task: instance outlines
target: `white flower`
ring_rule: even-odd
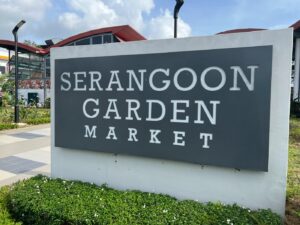
[[[231,223],[230,222],[230,219],[227,219],[227,224]]]
[[[169,211],[167,210],[163,210],[163,213],[167,213]]]

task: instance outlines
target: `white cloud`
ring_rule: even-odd
[[[168,38],[173,37],[173,18],[169,10],[164,11],[158,16],[147,21],[144,15],[149,15],[154,8],[154,0],[148,0],[139,1],[133,0],[69,0],[68,3],[70,11],[63,13],[59,18],[60,24],[64,27],[75,33],[95,28],[117,25],[129,24],[139,32],[146,35],[149,38]],[[178,37],[185,37],[191,35],[191,27],[180,18],[178,19]]]
[[[27,24],[19,31],[26,35],[32,33],[36,26],[38,26],[39,22],[44,19],[46,12],[52,5],[50,0],[13,0],[15,1],[9,0],[0,0],[0,13],[1,17],[0,24],[1,33],[0,38],[5,38],[12,39],[11,31],[14,27],[21,19],[26,19]],[[29,23],[32,26],[28,26]]]
[[[149,24],[149,38],[151,39],[166,38],[172,38],[174,35],[174,20],[169,10],[165,10],[162,15],[158,16],[159,17],[152,18]],[[177,30],[178,37],[186,37],[191,35],[191,27],[180,18],[178,18],[178,32]]]
[[[20,40],[29,39],[41,44],[46,39],[55,37],[60,38],[65,38],[72,35],[92,29],[104,27],[128,24],[140,33],[148,38],[167,38],[173,36],[173,19],[171,13],[167,10],[163,11],[157,16],[151,19],[151,15],[156,14],[155,4],[155,0],[144,0],[140,1],[136,0],[62,0],[58,1],[54,0],[0,0],[0,14],[3,19],[0,22],[0,39],[12,39],[11,29],[22,19],[26,19],[26,23],[19,32]],[[179,37],[188,36],[191,32],[191,27],[181,19],[178,20],[178,31]]]
[[[78,32],[105,26],[107,26],[110,24],[115,24],[118,17],[115,11],[107,6],[102,1],[98,0],[71,0],[67,2],[69,6],[72,11],[66,12],[59,16],[59,23],[66,28],[70,30]]]
[[[64,13],[59,17],[59,21],[61,25],[70,30],[74,32],[81,32],[89,29],[109,26],[125,24],[129,24],[135,28],[139,30],[143,30],[145,23],[143,16],[144,13],[149,14],[153,8],[154,4],[153,0],[136,1],[136,0],[79,0],[68,0],[67,3],[70,9],[70,11]]]
[[[144,16],[150,14],[151,12],[154,8],[154,1],[152,0],[145,0],[141,1],[133,0],[105,0],[116,12],[119,16],[118,21],[119,24],[129,24],[139,31],[143,31],[146,28]]]

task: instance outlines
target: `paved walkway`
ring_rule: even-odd
[[[4,131],[0,131],[0,186],[1,186],[13,183],[21,179],[28,178],[35,175],[40,174],[50,175],[50,125],[48,124],[46,125],[41,125]]]

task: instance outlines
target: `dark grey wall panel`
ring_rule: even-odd
[[[173,160],[201,164],[262,171],[268,171],[269,126],[270,112],[270,96],[272,65],[272,46],[259,46],[257,47],[181,52],[137,55],[65,59],[55,60],[55,146],[73,149],[90,150]],[[121,84],[125,91],[116,91],[113,84],[113,91],[74,91],[75,72],[99,71],[102,75],[100,83],[105,90],[109,82],[112,70],[118,70]],[[222,68],[226,74],[226,81],[223,87],[217,91],[208,91],[200,84],[201,73],[207,68],[212,66]],[[191,91],[178,91],[172,81],[177,70],[184,67],[192,68],[197,73],[197,83]],[[254,90],[250,92],[239,75],[238,82],[241,91],[230,91],[234,78],[231,66],[239,66],[250,79],[250,71],[247,66],[258,66],[255,72]],[[203,125],[192,122],[197,118],[197,106],[194,102],[198,100],[204,101],[209,109],[211,109],[210,101],[220,101],[217,107],[216,125],[212,125],[202,110]],[[148,110],[146,100],[153,99],[162,101],[166,107],[166,116],[160,122],[146,121]],[[144,91],[140,92],[134,84],[136,91],[126,91],[128,84],[128,75],[125,70],[134,70],[138,75],[138,69],[145,69]],[[172,123],[172,100],[189,100],[189,106],[184,114],[177,114],[181,119],[189,115],[190,123]],[[149,84],[149,74],[156,68],[170,69],[169,77],[162,75],[155,76],[154,83],[158,86],[163,86],[162,80],[166,79],[172,82],[166,91],[154,91]],[[91,119],[85,117],[82,110],[84,101],[89,98],[99,99],[100,114],[97,118]],[[139,121],[135,120],[125,120],[127,113],[127,106],[126,99],[137,99],[141,105],[138,112],[142,119]],[[117,106],[121,119],[104,119],[108,104],[108,99],[117,99]],[[174,131],[185,131],[185,146],[174,146]],[[216,86],[220,81],[220,75],[216,72],[211,72],[206,78],[207,85]],[[65,72],[70,73],[70,82],[73,88],[68,91],[61,91],[60,86],[68,87],[61,79],[61,74]],[[97,126],[96,134],[98,138],[85,138],[85,125]],[[158,129],[162,132],[157,136],[161,142],[160,144],[149,143],[151,129]],[[184,73],[179,76],[179,83],[183,86],[189,86],[192,80],[190,74]],[[200,138],[200,133],[209,133],[213,134],[213,140],[209,141],[209,149],[203,147],[204,142]],[[136,128],[138,132],[137,137],[139,142],[128,142],[128,128]],[[109,127],[114,127],[118,140],[106,140]],[[90,84],[90,78],[88,74],[84,83],[80,83],[80,87]],[[159,115],[161,108],[153,107],[153,115]],[[87,109],[90,114],[95,104],[89,103]],[[185,108],[181,104],[179,108]]]

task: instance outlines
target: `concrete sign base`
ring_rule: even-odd
[[[263,208],[271,210],[284,216],[285,206],[286,185],[288,153],[289,109],[291,64],[292,60],[292,28],[283,30],[262,31],[201,37],[120,43],[86,46],[71,46],[51,49],[52,105],[51,113],[52,117],[52,156],[51,171],[53,177],[79,180],[101,184],[106,183],[111,187],[119,189],[137,189],[142,191],[169,194],[179,199],[191,199],[203,202],[214,202],[219,201],[230,204],[236,204],[254,209]],[[56,88],[55,79],[55,64],[56,60],[93,57],[149,54],[235,48],[252,47],[257,46],[272,46],[272,62],[271,93],[269,131],[268,167],[263,170],[266,172],[211,166],[207,166],[184,162],[150,158],[105,152],[89,151],[82,149],[76,149],[56,147],[54,138],[55,134],[55,92]],[[79,121],[74,120],[74,124]]]

